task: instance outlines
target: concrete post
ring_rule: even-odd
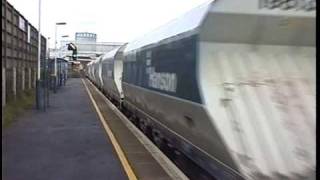
[[[33,88],[37,87],[36,86],[37,77],[37,73],[35,69],[33,72],[34,72],[33,81]]]
[[[3,108],[6,104],[6,71],[5,67],[2,67],[2,106]]]
[[[21,79],[22,83],[22,91],[26,90],[25,89],[25,70],[23,67],[21,72],[22,74],[22,81]]]
[[[13,80],[12,89],[13,95],[13,99],[16,100],[16,67],[14,67],[12,68],[13,76]]]
[[[32,74],[31,68],[28,68],[28,89],[31,89],[32,87],[32,75],[31,72]]]

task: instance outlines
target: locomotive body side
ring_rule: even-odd
[[[215,175],[221,173],[220,177],[226,178],[228,174],[237,177],[236,172],[237,168],[226,148],[223,141],[215,128],[211,123],[210,117],[207,114],[200,98],[199,89],[197,79],[197,67],[196,63],[198,38],[196,34],[164,44],[140,51],[135,52],[135,60],[130,59],[133,55],[129,53],[124,64],[123,90],[125,95],[124,102],[124,107],[126,107],[137,116],[144,120],[146,124],[162,131],[160,136],[171,142],[192,159],[196,159],[205,166],[209,165],[217,168]],[[211,157],[202,157],[209,155]]]
[[[92,79],[93,85],[94,83],[97,87],[97,79],[98,81],[97,76],[98,78],[97,73],[97,64],[96,66],[97,60],[93,60],[95,61],[92,61],[91,68],[92,72],[91,70],[92,75]]]
[[[158,139],[162,139],[176,147],[180,151],[217,178],[228,179],[242,179],[237,165],[234,161],[223,140],[220,134],[212,123],[211,118],[208,114],[203,104],[200,92],[198,78],[198,72],[199,34],[198,27],[211,4],[205,4],[186,14],[184,18],[171,22],[165,27],[145,36],[140,40],[127,44],[129,45],[125,50],[125,55],[122,86],[124,93],[123,107],[140,119],[141,126],[151,127],[153,135]]]
[[[96,70],[95,72],[96,82],[99,89],[101,90],[103,86],[102,75],[102,56],[100,56],[96,62],[95,65],[95,70]]]
[[[123,56],[122,52],[124,47],[125,49],[125,45],[108,52],[102,58],[101,64],[102,72],[102,88],[104,92],[105,93],[119,104],[120,104],[123,97],[121,79],[122,79],[123,63]]]

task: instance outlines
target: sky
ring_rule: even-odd
[[[41,33],[46,37],[50,37],[50,47],[53,47],[54,42],[55,24],[57,22],[66,22],[67,25],[58,27],[58,43],[61,39],[61,36],[65,35],[69,35],[69,38],[64,38],[64,40],[74,40],[75,32],[88,32],[97,33],[97,42],[129,42],[156,28],[198,6],[208,1],[209,0],[41,0]],[[6,0],[11,4],[34,26],[38,29],[38,14],[39,0]]]

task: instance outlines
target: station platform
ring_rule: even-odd
[[[10,127],[4,130],[2,134],[2,178],[6,180],[23,180],[27,179],[40,180],[46,179],[59,180],[85,179],[98,180],[102,179],[115,180],[129,179],[154,180],[181,179],[178,174],[172,172],[162,164],[154,156],[143,141],[137,137],[119,117],[114,110],[102,96],[88,80],[79,78],[70,78],[64,87],[50,97],[50,106],[45,113],[34,110],[27,112],[21,117]]]

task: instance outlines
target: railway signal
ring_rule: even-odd
[[[77,60],[77,48],[75,44],[71,43],[69,43],[68,46],[68,48],[66,49],[74,51],[72,53],[72,58],[73,60]]]

